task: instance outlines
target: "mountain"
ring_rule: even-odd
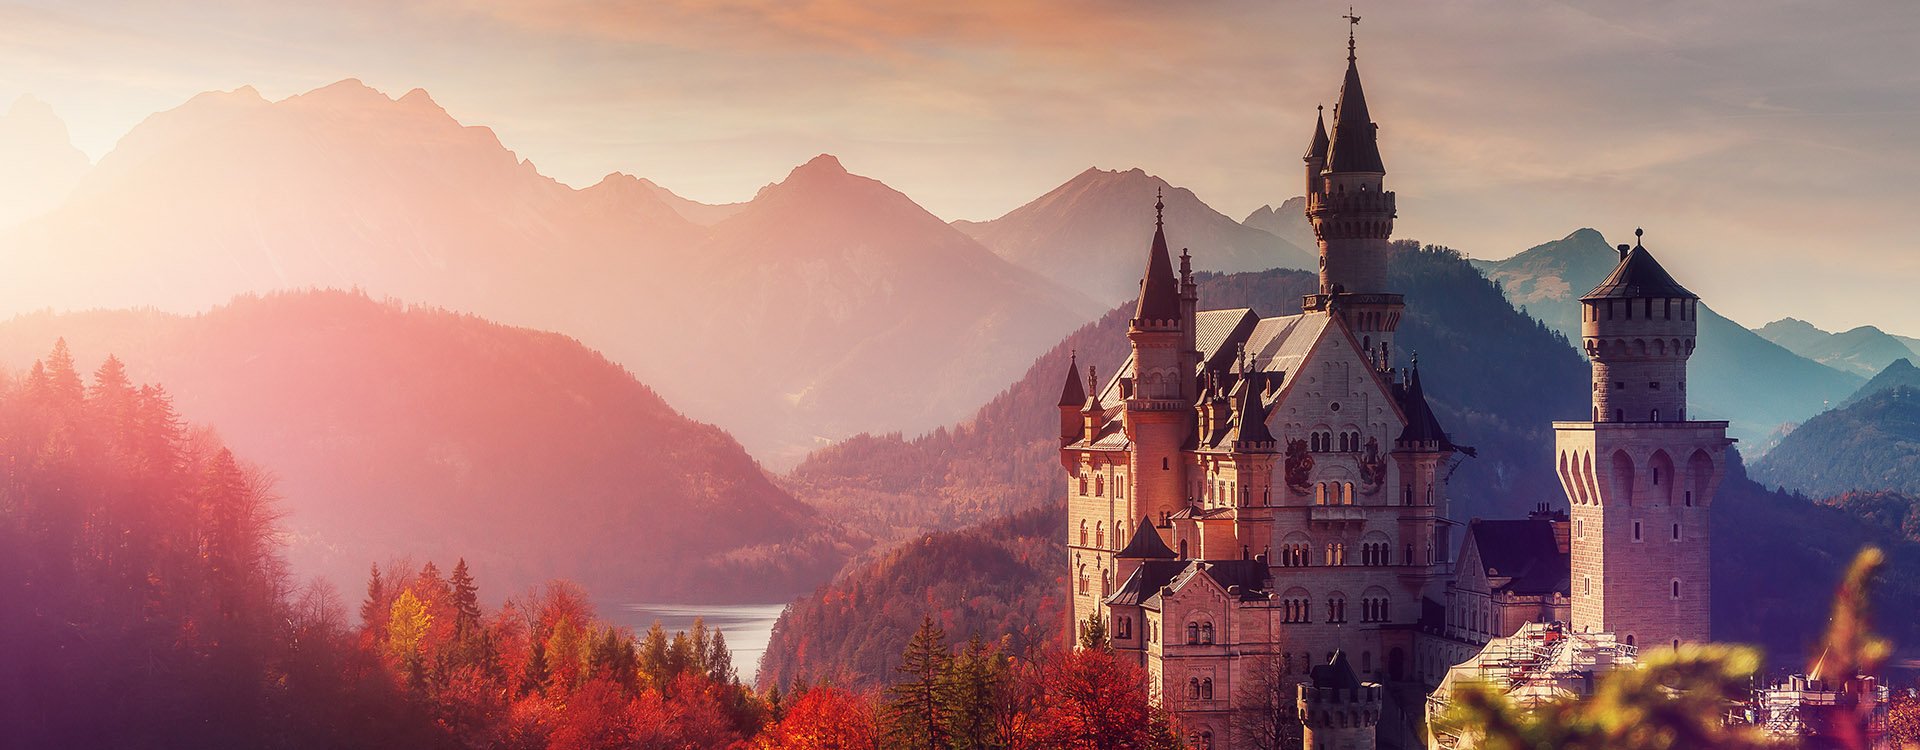
[[[1830,333],[1798,319],[1784,318],[1753,330],[1759,335],[1797,354],[1843,371],[1870,378],[1898,359],[1920,356],[1920,351],[1873,326],[1862,326],[1842,332]]]
[[[1903,358],[1894,361],[1840,404],[1844,406],[1853,404],[1866,397],[1901,386],[1916,388],[1920,388],[1920,367],[1916,367],[1909,359]]]
[[[1851,491],[1870,492],[1889,491],[1920,495],[1920,387],[1897,385],[1885,390],[1869,393],[1845,406],[1817,415],[1793,430],[1751,468],[1754,478],[1760,482],[1817,497],[1828,497]]]
[[[1061,335],[1098,314],[1098,306],[1003,260],[881,183],[847,174],[831,156],[815,160],[743,205],[698,207],[641,178],[616,173],[583,190],[557,183],[506,149],[488,128],[462,125],[418,88],[396,99],[349,80],[270,103],[251,88],[202,95],[142,122],[102,159],[61,207],[0,236],[0,312],[150,306],[180,314],[200,311],[240,294],[311,288],[345,288],[468,312],[504,323],[565,332],[631,369],[689,415],[726,427],[763,460],[787,466],[813,448],[864,430],[924,430],[958,419],[987,398]]]
[[[1287,200],[1278,207],[1264,205],[1244,218],[1241,224],[1268,232],[1311,254],[1317,253],[1318,239],[1305,214],[1305,197],[1295,197]]]
[[[88,369],[111,353],[123,358],[135,380],[164,383],[182,417],[217,428],[228,444],[275,475],[290,535],[288,557],[302,574],[325,574],[344,591],[358,591],[370,564],[399,556],[446,561],[462,556],[499,591],[514,592],[559,576],[578,580],[603,601],[782,599],[826,579],[855,551],[842,530],[773,484],[752,458],[725,431],[687,419],[619,366],[562,335],[498,325],[472,316],[370,300],[361,294],[322,292],[249,297],[191,317],[148,311],[37,313],[0,324],[0,363],[18,372],[62,336]]]
[[[664,187],[658,185],[649,180],[641,179],[640,182],[665,204],[686,220],[702,226],[711,226],[738,213],[746,206],[746,202],[739,202],[723,204],[707,204],[685,198]]]
[[[793,170],[786,179],[762,190],[741,212],[721,222],[675,273],[689,282],[662,292],[679,335],[662,338],[646,356],[681,369],[672,381],[698,383],[701,393],[688,404],[706,404],[724,425],[738,425],[750,444],[815,447],[878,425],[918,432],[952,421],[989,398],[1039,353],[1098,312],[1085,298],[1007,262],[881,182],[848,173],[833,156],[822,155]],[[784,423],[768,423],[767,414],[781,414]]]
[[[1746,451],[1757,455],[1780,429],[1805,420],[1855,390],[1864,378],[1834,369],[1798,355],[1717,314],[1703,300],[1699,329],[1699,347],[1690,360],[1692,411],[1701,418],[1730,420],[1729,434],[1747,443]],[[1581,229],[1558,241],[1542,244],[1504,260],[1473,263],[1500,286],[1513,303],[1577,342],[1580,338],[1578,297],[1595,287],[1618,263],[1618,254],[1596,230]]]
[[[0,227],[9,226],[54,208],[72,191],[90,166],[88,157],[72,144],[65,124],[49,105],[30,95],[19,97],[0,118],[0,192]]]
[[[1195,269],[1228,272],[1286,268],[1316,268],[1317,255],[1269,233],[1242,224],[1210,208],[1188,189],[1176,187],[1137,168],[1122,172],[1090,168],[1055,189],[1001,217],[985,222],[955,222],[955,226],[1007,259],[1108,305],[1138,295],[1139,238],[1151,235],[1156,191],[1163,195],[1168,238],[1174,247],[1192,248]]]
[[[1397,242],[1389,280],[1407,296],[1408,312],[1398,332],[1399,349],[1418,354],[1430,401],[1457,443],[1476,447],[1480,457],[1464,460],[1451,478],[1455,517],[1522,515],[1542,499],[1559,496],[1559,482],[1550,470],[1553,419],[1577,418],[1586,412],[1587,371],[1583,360],[1557,334],[1515,310],[1490,283],[1452,251]],[[1124,304],[1067,337],[967,421],[909,439],[898,434],[862,435],[812,454],[785,478],[786,485],[800,498],[883,542],[909,539],[922,532],[951,529],[1055,501],[1061,490],[1055,405],[1069,356],[1109,373],[1127,357],[1126,326],[1132,307]],[[1318,277],[1298,270],[1269,271],[1199,277],[1200,304],[1203,309],[1250,307],[1264,316],[1298,313],[1301,297],[1316,287]],[[1517,360],[1532,363],[1526,368],[1495,366]]]

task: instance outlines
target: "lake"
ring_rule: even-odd
[[[707,627],[723,632],[735,667],[742,681],[751,685],[757,672],[758,664],[769,643],[773,627],[786,605],[782,602],[773,604],[712,605],[666,604],[626,604],[619,607],[616,624],[628,626],[638,635],[643,635],[657,620],[670,635],[677,631],[690,630],[695,618],[703,618]]]

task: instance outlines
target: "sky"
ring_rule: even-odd
[[[395,96],[419,86],[462,122],[492,127],[504,143],[552,177],[582,187],[615,170],[647,177],[699,201],[741,201],[817,153],[835,153],[850,170],[886,181],[944,219],[993,219],[1088,168],[1142,168],[1187,188],[1234,218],[1301,193],[1301,161],[1317,103],[1332,105],[1345,61],[1347,5],[1299,0],[1255,2],[1096,0],[979,0],[951,3],[862,0],[366,0],[167,3],[97,0],[86,2],[0,2],[0,105],[26,93],[47,101],[68,124],[76,144],[96,160],[141,119],[202,91],[252,86],[275,100],[352,76]],[[1616,242],[1644,226],[1648,248],[1715,308],[1751,326],[1791,314],[1833,331],[1868,324],[1920,337],[1920,252],[1920,3],[1898,0],[1841,3],[1746,0],[1576,2],[1465,0],[1459,2],[1371,2],[1357,8],[1359,61],[1401,214],[1395,234],[1497,259],[1590,225]]]

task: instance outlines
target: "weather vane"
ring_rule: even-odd
[[[1354,12],[1354,8],[1350,5],[1349,13],[1343,16],[1344,19],[1348,20],[1350,25],[1349,32],[1349,58],[1351,62],[1355,57],[1355,29],[1362,18]]]

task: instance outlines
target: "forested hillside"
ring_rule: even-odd
[[[1835,496],[1851,491],[1871,492],[1886,491],[1920,494],[1920,388],[1898,384],[1809,419],[1786,437],[1752,467],[1755,478],[1764,483],[1817,497]]]
[[[1049,504],[962,530],[930,534],[850,567],[847,575],[789,606],[777,625],[757,677],[761,686],[792,685],[796,680],[859,687],[883,685],[898,662],[898,644],[905,642],[927,616],[946,632],[962,639],[975,636],[999,644],[1009,653],[1024,653],[1036,647],[1065,646],[1066,590],[1059,563],[1064,554],[1060,532],[1065,523],[1064,505]]]
[[[200,316],[182,317],[144,311],[25,316],[0,325],[0,363],[22,369],[55,338],[63,335],[86,365],[119,351],[136,377],[168,383],[182,415],[218,428],[239,452],[272,467],[284,496],[290,560],[301,574],[324,574],[345,586],[359,582],[368,562],[396,556],[443,560],[475,550],[476,574],[512,592],[561,576],[582,582],[602,601],[643,601],[662,597],[753,602],[783,599],[825,581],[858,547],[858,541],[780,489],[725,431],[685,418],[627,371],[565,336],[494,324],[472,316],[383,302],[344,292],[309,292],[240,299]]]

